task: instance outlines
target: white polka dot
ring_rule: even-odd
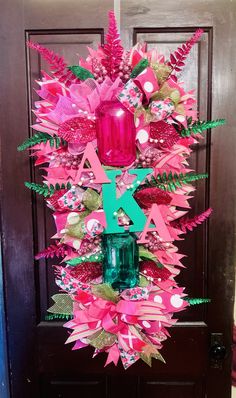
[[[155,295],[154,298],[154,302],[159,303],[161,304],[162,302],[162,297],[158,295]]]
[[[174,118],[178,121],[181,122],[181,123],[185,121],[185,117],[181,115],[178,115]]]
[[[94,227],[94,226],[98,224],[100,222],[96,219],[91,219],[87,222],[87,226],[86,224],[88,230],[91,231]]]
[[[137,134],[137,137],[136,137],[140,143],[141,144],[146,143],[148,140],[149,136],[148,132],[144,129],[140,129]]]
[[[147,68],[145,68],[138,76],[144,75],[147,71]]]
[[[68,232],[68,229],[63,229],[59,232],[62,234],[64,234]]]
[[[140,123],[140,119],[138,118],[136,118],[135,123],[135,127],[137,128],[138,127]]]
[[[154,88],[152,83],[150,82],[145,82],[144,86],[144,90],[150,93],[151,92],[152,92]]]
[[[143,321],[142,323],[144,327],[149,328],[151,327],[150,323],[146,321]]]
[[[67,221],[70,226],[71,225],[78,223],[79,219],[79,217],[78,213],[74,212],[70,212],[67,218]]]
[[[173,294],[170,300],[172,306],[176,308],[180,308],[182,305],[183,301],[179,294],[175,294],[174,296]]]
[[[102,322],[100,319],[97,323],[96,328],[100,327]]]
[[[80,248],[81,242],[80,240],[74,240],[73,243],[73,247],[77,250]]]

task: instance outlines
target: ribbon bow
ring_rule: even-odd
[[[148,103],[153,93],[157,91],[159,87],[155,74],[151,67],[148,67],[142,71],[137,77],[128,81],[121,92],[117,96],[120,102],[128,109],[133,113],[139,108],[141,107],[143,102]]]

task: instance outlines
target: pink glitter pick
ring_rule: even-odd
[[[180,137],[175,128],[171,125],[163,121],[159,121],[154,123],[150,123],[150,142],[154,143],[159,149],[170,149],[180,138]]]
[[[102,267],[101,263],[93,262],[87,262],[77,266],[70,271],[70,275],[75,278],[80,280],[81,282],[86,283],[101,276],[102,274]]]
[[[96,138],[96,134],[95,123],[93,120],[86,118],[88,117],[79,116],[68,120],[62,124],[61,125],[58,131],[58,136],[62,138],[66,141],[70,143],[85,144],[92,141]]]
[[[159,268],[154,261],[149,260],[145,260],[140,262],[140,273],[147,277],[155,279],[159,279],[162,281],[163,281],[167,280],[170,276],[171,274],[169,270],[163,267],[164,268]]]

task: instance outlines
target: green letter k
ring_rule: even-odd
[[[111,183],[104,183],[102,188],[103,200],[103,208],[105,212],[106,216],[107,226],[104,232],[105,234],[114,233],[120,233],[124,232],[124,227],[118,225],[117,217],[113,215],[118,212],[119,209],[123,209],[127,216],[132,220],[132,224],[129,229],[130,232],[135,232],[142,231],[146,222],[146,217],[132,195],[137,187],[137,181],[143,182],[142,181],[148,174],[152,172],[152,168],[148,168],[144,169],[133,169],[129,170],[129,174],[138,175],[132,183],[132,187],[125,192],[121,197],[117,198],[116,191],[116,176],[122,174],[121,170],[112,170],[106,171],[107,176]]]

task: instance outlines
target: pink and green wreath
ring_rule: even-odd
[[[55,265],[55,280],[61,292],[53,296],[54,303],[48,310],[48,319],[67,319],[66,327],[72,331],[65,343],[74,343],[73,351],[90,345],[95,348],[94,356],[101,352],[108,353],[106,365],[112,362],[116,365],[120,357],[125,370],[140,358],[150,366],[153,358],[164,361],[160,351],[164,341],[169,336],[168,329],[176,323],[175,313],[183,310],[191,304],[198,304],[209,301],[203,298],[189,298],[175,280],[181,269],[183,254],[179,253],[175,241],[183,239],[185,234],[206,220],[211,213],[211,208],[191,219],[186,215],[191,208],[189,203],[194,189],[193,182],[207,177],[207,174],[197,174],[188,166],[188,159],[192,151],[192,146],[202,138],[203,131],[224,124],[223,118],[213,121],[199,121],[193,91],[186,92],[182,83],[178,81],[178,76],[192,47],[201,37],[203,30],[199,28],[192,37],[172,54],[168,60],[155,49],[147,51],[145,44],[138,44],[128,51],[123,48],[118,34],[114,13],[109,12],[109,26],[105,44],[96,50],[89,48],[89,55],[86,59],[80,58],[78,65],[68,66],[62,58],[38,44],[28,43],[29,47],[36,50],[50,65],[51,75],[43,71],[37,92],[40,100],[35,103],[35,134],[17,148],[23,150],[29,148],[36,159],[35,165],[43,168],[43,184],[25,182],[27,187],[44,196],[47,206],[52,209],[56,227],[53,244],[37,255],[37,259],[43,258],[62,257],[63,264]],[[138,252],[135,280],[125,289],[104,277],[106,251],[104,236],[130,233],[137,242]],[[113,143],[111,137],[112,131],[104,123],[112,104],[118,110],[115,116],[125,115],[130,127],[125,132],[125,142]],[[129,164],[116,164],[113,154],[106,163],[105,158],[110,145],[119,157],[124,146],[130,155]]]

